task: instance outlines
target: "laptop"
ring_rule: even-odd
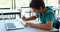
[[[16,22],[12,22],[8,23],[10,22],[5,23],[6,30],[14,30],[19,29],[23,29],[24,27],[23,23],[19,21],[14,21]]]

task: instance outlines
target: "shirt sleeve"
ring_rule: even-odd
[[[48,22],[49,21],[53,21],[54,22],[55,17],[53,13],[48,14],[46,17]]]
[[[36,14],[37,17],[40,17],[40,14]]]

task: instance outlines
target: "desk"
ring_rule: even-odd
[[[0,18],[5,18],[9,17],[5,15],[15,15],[16,18],[16,14],[19,14],[21,18],[21,11],[15,10],[0,10],[0,15],[1,17]]]
[[[0,32],[51,32],[49,31],[40,29],[28,27],[24,27],[24,29],[12,30],[7,31],[5,27],[5,23],[6,21],[10,22],[12,20],[0,20]],[[17,19],[11,19],[15,21]]]
[[[19,11],[15,9],[16,10],[0,10],[0,14],[1,16],[3,12],[3,15],[10,14],[20,14],[21,11]]]

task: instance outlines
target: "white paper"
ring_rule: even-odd
[[[29,20],[31,21],[27,21],[28,22],[32,23],[37,24],[41,23],[41,21],[35,20]],[[23,20],[20,18],[21,19],[17,19],[25,25],[26,23],[27,22]]]
[[[34,20],[30,20],[32,21],[27,21],[34,24],[40,24],[41,22],[42,21]]]
[[[15,22],[14,23],[17,29],[18,28],[24,28],[24,25],[21,23],[17,21]]]
[[[19,20],[24,26],[26,23],[26,21],[25,21],[20,18],[18,18],[18,22]]]

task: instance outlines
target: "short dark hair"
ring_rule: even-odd
[[[43,0],[32,0],[30,4],[31,9],[32,8],[39,9],[40,7],[45,8],[45,4]]]

